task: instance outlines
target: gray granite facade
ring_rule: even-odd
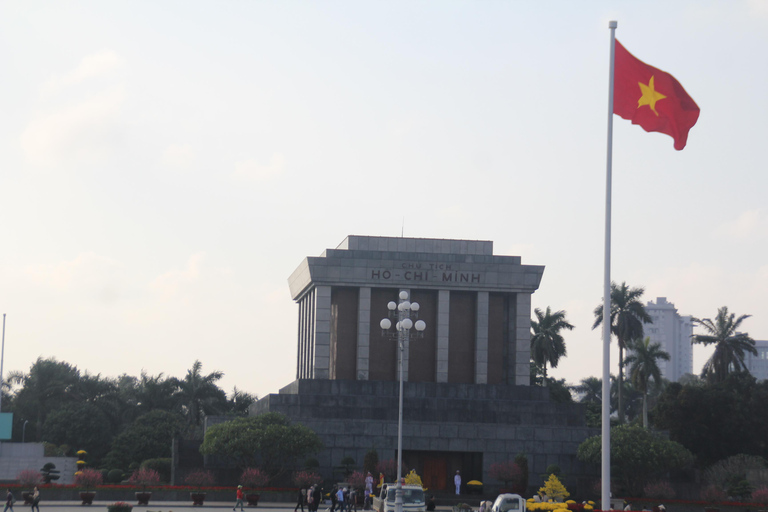
[[[579,404],[559,404],[550,402],[547,388],[527,386],[427,383],[404,383],[403,462],[423,476],[430,471],[424,467],[424,452],[432,452],[439,455],[456,454],[455,458],[446,457],[461,469],[465,482],[474,479],[482,481],[491,489],[500,485],[487,475],[491,464],[512,460],[520,452],[528,455],[532,485],[538,485],[538,476],[551,464],[558,464],[569,479],[569,489],[573,490],[578,481],[588,481],[583,465],[576,460],[575,454],[579,444],[589,436],[600,433],[585,426],[583,406]],[[338,466],[342,458],[351,457],[361,465],[367,451],[375,447],[381,460],[397,458],[398,383],[381,381],[310,380],[296,380],[276,394],[265,396],[251,407],[251,415],[277,411],[314,430],[324,442],[326,448],[318,457],[321,470],[328,479],[332,477],[331,467]],[[433,489],[450,488],[447,479],[444,486],[431,484]],[[447,477],[451,477],[455,468],[450,466]]]

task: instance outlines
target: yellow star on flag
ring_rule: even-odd
[[[657,116],[659,115],[655,108],[656,102],[667,97],[654,89],[654,75],[650,79],[649,84],[645,84],[638,82],[642,95],[638,102],[638,108],[644,105],[649,105],[651,109]]]

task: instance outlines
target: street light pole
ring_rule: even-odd
[[[28,420],[25,420],[23,424],[22,435],[22,443],[25,443],[25,431],[26,427],[29,422]]]
[[[416,329],[415,336],[421,336],[427,324],[422,320],[418,320],[414,323],[410,316],[417,318],[420,307],[418,303],[409,301],[409,292],[402,289],[399,293],[399,304],[391,300],[388,304],[389,316],[397,319],[394,333],[388,330],[392,327],[392,321],[388,318],[381,319],[382,336],[397,337],[399,354],[398,361],[399,385],[398,420],[397,474],[395,502],[395,512],[403,512],[402,465],[402,431],[403,409],[403,384],[404,380],[403,361],[405,347],[409,344],[412,327]]]

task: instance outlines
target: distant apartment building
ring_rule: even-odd
[[[756,356],[748,352],[745,356],[745,364],[750,373],[758,380],[763,380],[768,379],[768,340],[755,340],[755,347],[758,351]]]
[[[660,343],[661,347],[670,355],[670,361],[659,361],[659,366],[663,377],[672,382],[678,381],[683,375],[693,373],[693,361],[691,339],[693,332],[692,316],[681,316],[673,304],[667,301],[666,297],[658,297],[655,302],[649,301],[646,306],[646,310],[653,320],[653,324],[645,324],[644,329],[645,336],[649,337],[652,343]],[[764,360],[767,364],[768,360]]]

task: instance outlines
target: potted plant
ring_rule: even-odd
[[[265,486],[269,479],[267,475],[262,470],[255,468],[246,468],[241,475],[239,482],[246,489],[246,499],[249,505],[257,506],[260,496],[261,495],[257,492],[258,488]]]
[[[15,478],[22,489],[27,488],[31,489],[36,486],[42,483],[42,477],[40,472],[32,469],[26,469],[19,472]],[[25,505],[32,505],[32,491],[22,491],[22,495]]]
[[[131,512],[133,506],[126,502],[116,502],[112,504],[107,506],[108,512]]]
[[[75,473],[75,484],[84,489],[79,495],[83,505],[91,505],[95,496],[96,492],[90,490],[103,482],[103,476],[100,471],[93,469],[84,469]]]
[[[202,487],[208,487],[214,484],[215,479],[213,473],[210,471],[201,469],[192,472],[187,475],[185,479],[185,483],[190,486],[198,488],[189,494],[193,502],[193,506],[198,505],[203,505],[206,497],[206,493],[202,491]]]
[[[149,468],[141,468],[133,472],[129,480],[129,483],[141,486],[141,492],[137,492],[135,493],[138,505],[147,505],[151,496],[151,492],[147,492],[146,488],[149,485],[157,485],[160,481],[160,476],[158,472]]]

